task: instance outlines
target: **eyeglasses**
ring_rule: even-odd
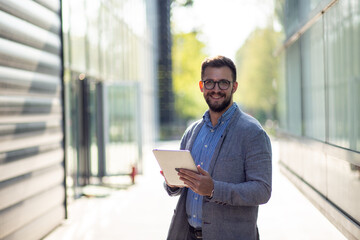
[[[231,82],[227,80],[223,80],[225,79],[217,81],[211,80],[204,80],[204,81],[202,80],[203,83],[205,88],[208,90],[210,90],[214,89],[216,84],[218,84],[219,89],[222,90],[227,90],[229,87]]]

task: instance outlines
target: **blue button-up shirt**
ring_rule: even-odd
[[[212,126],[209,113],[208,111],[204,114],[203,118],[205,122],[198,134],[194,143],[191,153],[196,165],[200,165],[204,170],[208,171],[209,165],[216,147],[223,133],[235,111],[237,104],[233,102],[233,105],[219,118],[216,126]],[[195,228],[201,228],[202,224],[202,206],[203,196],[195,193],[189,188],[188,191],[186,205],[186,210],[188,217],[189,224]]]

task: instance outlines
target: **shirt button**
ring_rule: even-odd
[[[201,162],[201,165],[203,165],[203,162]]]
[[[193,215],[193,218],[196,218],[196,215]]]
[[[212,129],[209,131],[214,132],[214,130]]]
[[[209,145],[205,145],[205,148],[209,147],[207,146]]]
[[[197,196],[196,198],[195,196],[195,200],[198,200]]]

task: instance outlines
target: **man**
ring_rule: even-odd
[[[180,195],[178,203],[171,223],[168,235],[168,240],[187,240],[194,239],[217,240],[254,240],[259,238],[256,222],[257,222],[258,206],[267,202],[271,194],[271,146],[269,138],[256,119],[241,111],[235,102],[233,104],[233,95],[236,91],[238,86],[236,79],[236,69],[234,63],[228,58],[221,56],[209,58],[202,63],[200,89],[209,107],[202,119],[190,126],[185,132],[181,141],[181,149],[190,150],[198,169],[199,174],[182,168],[178,174],[187,187],[182,188],[165,184],[167,192],[172,196]]]

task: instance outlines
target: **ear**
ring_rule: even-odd
[[[199,84],[199,86],[202,93],[203,91],[203,86],[204,88],[203,83],[200,79]]]
[[[233,82],[232,93],[235,93],[237,89],[238,85],[238,82]]]

